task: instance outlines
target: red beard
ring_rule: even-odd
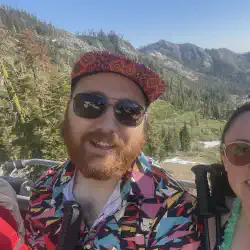
[[[144,135],[137,137],[135,141],[133,141],[132,145],[127,144],[120,138],[115,134],[105,133],[100,129],[93,131],[84,133],[79,140],[75,141],[71,135],[72,128],[69,121],[68,114],[67,116],[68,111],[66,111],[63,129],[64,142],[67,147],[68,152],[70,159],[74,165],[78,168],[85,178],[89,178],[99,180],[107,180],[111,178],[115,178],[119,179],[126,173],[135,159],[139,156],[141,152],[141,148],[144,143]],[[102,140],[102,139],[115,146],[108,155],[102,156],[86,152],[84,145],[87,141],[94,140]],[[98,160],[102,162],[99,164],[94,163]]]

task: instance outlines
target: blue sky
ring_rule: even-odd
[[[215,48],[224,47],[232,50],[236,52],[241,52],[250,51],[250,0],[189,0],[127,0],[123,1],[119,0],[93,0],[91,1],[79,0],[0,0],[0,4],[6,4],[26,10],[35,14],[41,19],[51,23],[58,28],[63,28],[71,32],[84,31],[91,29],[98,30],[102,28],[105,31],[114,30],[122,35],[136,47],[148,44],[163,39],[171,42],[180,43],[188,42],[193,43],[204,48]]]

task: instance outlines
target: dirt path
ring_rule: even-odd
[[[163,163],[160,165],[170,173],[168,174],[170,174],[177,179],[185,180],[194,181],[194,175],[191,170],[191,168],[195,165],[191,164],[187,164],[171,163]]]

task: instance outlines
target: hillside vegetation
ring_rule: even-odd
[[[144,151],[158,160],[162,160],[170,156],[176,155],[206,158],[210,161],[218,161],[218,156],[214,152],[210,153],[200,146],[200,141],[209,140],[218,140],[226,119],[235,107],[235,101],[224,85],[219,84],[217,80],[205,79],[197,81],[178,72],[166,66],[166,57],[163,62],[162,59],[149,53],[135,49],[131,44],[119,35],[112,31],[107,34],[102,31],[79,33],[74,35],[66,31],[57,29],[51,25],[38,20],[34,15],[4,6],[0,6],[0,64],[1,68],[0,83],[0,164],[10,159],[41,158],[60,160],[64,160],[67,156],[60,134],[61,124],[70,89],[69,84],[70,70],[74,61],[82,53],[94,50],[106,50],[129,56],[145,64],[162,75],[167,83],[167,90],[161,99],[152,105],[149,111],[150,115],[150,125],[148,133],[148,141]],[[187,73],[192,71],[186,68]]]

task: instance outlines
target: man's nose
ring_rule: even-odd
[[[98,123],[97,126],[104,131],[109,133],[111,132],[113,133],[118,131],[120,123],[119,125],[119,123],[115,116],[114,112],[114,108],[113,105],[109,105],[106,110],[104,114],[100,117],[99,118],[96,122]]]

